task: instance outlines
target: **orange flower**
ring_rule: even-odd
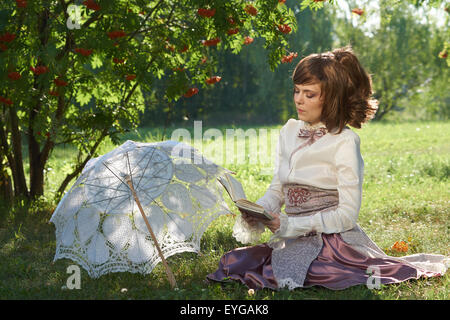
[[[180,53],[184,53],[184,52],[188,51],[189,47],[188,45],[184,45],[182,49],[179,50]]]
[[[220,37],[219,39],[218,37],[213,39],[207,40],[202,40],[202,44],[205,46],[214,46],[221,42]]]
[[[83,1],[82,4],[86,6],[89,9],[96,11],[100,10],[101,8],[95,1],[91,0],[85,0],[87,1]]]
[[[60,87],[67,86],[68,84],[67,82],[63,80],[58,77],[59,78],[54,79],[54,82],[56,86]]]
[[[0,97],[0,102],[5,103],[3,104],[11,105],[13,104],[12,100],[8,99],[10,98],[5,98],[1,96]]]
[[[408,244],[404,241],[396,241],[392,247],[392,250],[399,252],[407,252],[408,250]]]
[[[19,72],[9,72],[8,74],[8,78],[11,80],[18,80],[22,77],[21,76]]]
[[[13,41],[16,37],[16,35],[14,34],[12,34],[8,32],[7,32],[1,36],[0,37],[0,41],[3,42],[9,42]]]
[[[80,54],[86,57],[92,54],[93,50],[89,49],[81,48],[75,48],[74,50],[75,52]]]
[[[364,10],[359,8],[355,8],[354,10],[353,8],[351,12],[356,14],[360,16],[364,14]]]
[[[188,97],[187,98],[191,97],[199,92],[199,89],[197,88],[190,88],[189,90],[185,92],[184,97]]]
[[[291,28],[286,24],[282,24],[284,25],[278,25],[278,27],[279,31],[285,34],[287,34],[291,32]]]
[[[229,24],[234,25],[236,23],[234,19],[232,18],[234,17],[229,17],[228,20]]]
[[[57,96],[59,96],[59,93],[55,90],[49,90],[49,94],[56,97]]]
[[[16,0],[16,4],[18,8],[25,8],[27,7],[27,3],[26,0]]]
[[[130,74],[126,76],[126,80],[131,81],[135,79],[136,77],[136,75],[134,74]]]
[[[198,14],[203,17],[207,17],[209,18],[215,15],[216,9],[211,9],[199,8],[198,10]]]
[[[247,6],[246,4],[245,10],[247,13],[253,16],[256,16],[258,11],[253,5],[249,4]]]
[[[123,64],[125,61],[125,59],[113,58],[113,62],[116,64]]]
[[[279,0],[277,1],[281,4],[285,4],[286,0]]]
[[[237,28],[233,28],[235,29],[231,29],[227,30],[227,34],[229,35],[233,35],[238,33],[239,31],[239,29]]]
[[[217,76],[213,76],[205,80],[207,84],[213,84],[218,83],[221,79],[223,77]]]
[[[112,40],[118,38],[125,37],[126,35],[126,33],[122,30],[115,30],[117,31],[112,31],[107,33],[108,37]]]
[[[251,44],[254,40],[254,39],[248,36],[246,36],[244,40],[244,44],[249,45],[247,44]]]
[[[282,57],[281,62],[284,63],[291,63],[294,57],[295,58],[299,55],[296,53],[292,52],[288,55],[286,55]]]
[[[40,66],[32,67],[31,65],[30,70],[36,75],[40,75],[48,72],[49,71],[48,67],[44,66]]]

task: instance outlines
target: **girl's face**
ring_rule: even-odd
[[[310,84],[294,84],[294,100],[296,107],[299,119],[308,122],[313,125],[321,121],[320,119],[323,107],[323,96],[321,99],[321,87],[319,83],[314,83]]]

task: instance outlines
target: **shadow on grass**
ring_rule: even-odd
[[[446,181],[449,179],[450,175],[450,165],[446,163],[439,162],[435,162],[425,165],[423,165],[421,169],[421,174],[427,175],[435,178],[439,181]]]

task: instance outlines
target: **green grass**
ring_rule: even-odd
[[[52,263],[55,250],[54,226],[48,223],[55,205],[50,199],[64,177],[70,170],[70,157],[75,156],[75,150],[59,148],[53,152],[46,178],[46,196],[28,208],[18,206],[13,210],[0,210],[0,299],[245,299],[383,299],[387,300],[404,299],[448,299],[450,283],[449,273],[441,277],[408,281],[393,285],[384,285],[378,290],[370,290],[363,285],[339,291],[334,291],[318,287],[304,289],[272,291],[265,288],[250,297],[245,286],[235,282],[224,284],[204,282],[205,276],[216,269],[218,261],[223,253],[241,245],[231,235],[234,218],[230,215],[223,216],[213,222],[203,236],[200,254],[184,253],[169,257],[168,262],[175,274],[180,290],[171,290],[161,264],[149,275],[125,273],[106,274],[98,279],[91,279],[85,270],[81,269],[81,290],[69,290],[65,288],[68,276],[66,269],[74,263],[66,258]],[[358,222],[369,236],[382,248],[391,254],[388,249],[395,241],[404,240],[412,244],[407,254],[422,252],[450,255],[449,237],[450,219],[449,173],[450,169],[450,123],[440,122],[412,122],[399,124],[389,123],[371,123],[361,130],[354,130],[361,136],[361,150],[365,163],[365,178],[363,186],[363,201]],[[236,172],[245,189],[250,200],[255,200],[263,195],[271,180],[272,163],[221,163],[220,153],[211,152],[210,158]],[[123,137],[124,141],[128,139],[146,142],[160,140],[162,129],[142,129]],[[230,151],[233,146],[225,146],[216,141],[205,144],[205,150],[215,150]],[[250,138],[245,145],[247,152],[254,144],[261,146],[261,141]],[[107,140],[101,147],[100,153],[105,153],[115,147]],[[281,126],[265,128],[254,128],[276,132]],[[266,241],[271,233],[266,230],[261,241]],[[235,209],[227,197],[229,207]],[[226,126],[219,128],[225,134]]]

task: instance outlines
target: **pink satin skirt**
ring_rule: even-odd
[[[322,234],[323,246],[317,258],[311,263],[303,286],[307,287],[319,285],[336,291],[356,285],[367,285],[371,273],[367,272],[369,268],[374,271],[372,278],[378,277],[381,284],[397,283],[411,279],[417,279],[423,276],[430,277],[440,275],[429,272],[425,272],[393,259],[388,258],[368,258],[354,249],[350,245],[343,241],[340,234]],[[266,243],[258,245],[234,249],[223,255],[219,262],[219,266],[216,272],[207,275],[207,280],[219,281],[236,280],[241,282],[251,289],[259,289],[268,288],[276,290],[278,286],[271,264],[272,250]]]

